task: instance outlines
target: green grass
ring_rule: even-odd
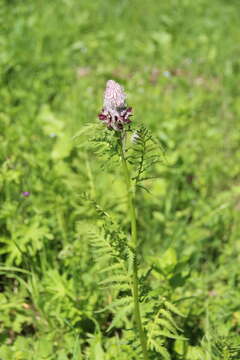
[[[240,78],[240,58],[239,1],[211,0],[132,1],[102,0],[90,1],[2,0],[0,7],[0,161],[0,243],[0,359],[7,360],[112,360],[139,359],[135,350],[127,345],[129,317],[123,314],[111,331],[107,332],[115,310],[98,312],[110,304],[114,295],[111,289],[105,290],[99,284],[105,277],[101,270],[101,259],[95,259],[89,240],[89,229],[95,229],[100,222],[91,206],[82,196],[86,192],[128,232],[129,226],[126,217],[125,189],[119,166],[102,170],[103,161],[88,147],[91,134],[86,131],[74,141],[73,136],[86,129],[85,125],[98,122],[96,115],[101,109],[106,79],[114,79],[124,85],[134,112],[133,123],[147,126],[161,143],[166,155],[165,163],[153,170],[161,178],[145,184],[150,192],[140,192],[137,199],[139,231],[143,270],[154,264],[148,283],[179,308],[185,317],[176,316],[175,319],[187,340],[167,340],[166,345],[173,360],[203,360],[240,359],[232,349],[234,345],[239,345],[240,317],[239,283],[240,219],[240,127],[239,123],[240,111],[239,82]],[[30,191],[29,198],[22,195],[23,191]],[[219,350],[218,342],[225,349]]]

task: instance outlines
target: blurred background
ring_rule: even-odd
[[[74,0],[2,0],[0,7],[0,160],[0,202],[0,263],[0,358],[5,360],[80,359],[136,359],[122,345],[118,347],[119,333],[105,334],[112,314],[96,314],[97,310],[107,305],[106,292],[99,288],[96,278],[97,268],[86,233],[98,222],[91,208],[81,200],[81,194],[86,191],[127,229],[126,206],[123,198],[124,189],[119,172],[111,168],[102,172],[102,161],[86,147],[90,136],[86,131],[75,143],[73,137],[91,123],[98,122],[97,115],[101,109],[103,93],[107,79],[113,79],[123,85],[128,95],[128,102],[134,108],[133,126],[144,124],[160,142],[165,153],[166,162],[152,171],[161,178],[146,185],[151,194],[140,192],[138,200],[141,250],[145,266],[156,264],[150,280],[153,287],[162,286],[163,295],[179,302],[185,318],[178,321],[188,341],[188,350],[183,350],[183,343],[168,343],[172,358],[191,360],[212,359],[203,351],[211,330],[225,339],[235,338],[240,332],[239,267],[240,229],[239,225],[240,197],[239,163],[240,159],[240,98],[239,94],[240,68],[240,33],[239,20],[240,4],[238,0],[173,0],[169,1],[117,0],[78,1]],[[125,324],[123,319],[117,327],[124,330]]]

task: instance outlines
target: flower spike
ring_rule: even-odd
[[[122,131],[125,124],[131,124],[130,116],[132,115],[132,108],[127,106],[126,101],[126,96],[123,87],[113,80],[108,80],[106,85],[106,89],[104,95],[103,108],[101,112],[98,116],[101,121],[107,125],[108,129],[118,131]]]

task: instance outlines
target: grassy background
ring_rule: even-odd
[[[161,178],[147,185],[152,194],[143,193],[139,194],[139,219],[141,248],[145,266],[154,263],[156,268],[150,279],[153,287],[163,287],[163,294],[180,303],[181,310],[187,317],[179,320],[189,344],[184,360],[200,360],[208,356],[201,355],[211,329],[222,337],[236,336],[240,330],[239,272],[240,227],[239,223],[240,195],[239,178],[240,144],[239,121],[240,111],[239,82],[240,58],[239,1],[173,0],[169,1],[117,0],[78,1],[74,0],[37,1],[5,0],[0,5],[1,30],[0,39],[0,156],[1,160],[0,179],[0,225],[1,229],[0,268],[0,358],[4,360],[129,359],[129,355],[117,332],[105,334],[112,314],[95,313],[110,301],[111,295],[98,286],[97,267],[86,235],[89,229],[89,220],[95,220],[92,210],[80,200],[82,192],[88,192],[124,226],[128,227],[125,213],[124,188],[117,170],[102,172],[100,159],[87,149],[87,136],[83,137],[77,147],[72,137],[87,124],[94,122],[102,104],[102,96],[106,80],[112,78],[125,86],[129,101],[134,109],[134,122],[150,128],[166,150],[167,165],[156,169]],[[183,359],[182,344],[169,344],[173,359]],[[119,321],[118,329],[124,329],[124,322]],[[30,191],[29,198],[22,195],[23,191]]]

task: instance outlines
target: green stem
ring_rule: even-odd
[[[142,324],[141,317],[139,302],[139,284],[138,277],[137,254],[137,230],[136,213],[134,201],[134,195],[135,195],[125,155],[123,140],[124,142],[124,135],[120,139],[121,157],[124,176],[127,189],[128,205],[130,213],[131,223],[131,244],[134,250],[133,276],[132,277],[132,291],[134,303],[134,309],[135,321],[137,326],[141,344],[143,355],[144,360],[148,360],[146,335],[143,328]]]

